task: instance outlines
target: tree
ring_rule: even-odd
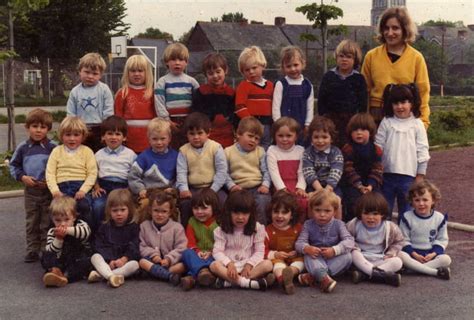
[[[106,1],[92,0],[75,1],[61,0],[51,0],[48,5],[27,15],[28,20],[22,25],[22,29],[18,31],[18,37],[22,37],[22,47],[18,49],[22,57],[35,57],[40,61],[42,72],[42,77],[48,78],[47,62],[48,58],[53,71],[52,78],[55,96],[63,96],[62,69],[76,63],[81,56],[88,52],[98,52],[105,56],[110,50],[110,36],[124,35],[129,26],[122,21],[125,16],[125,5],[124,0],[110,0]],[[46,97],[49,93],[45,85],[43,91]]]
[[[429,20],[423,23],[422,22],[422,26],[430,26],[437,27],[435,26],[442,27],[464,27],[464,25],[463,21],[451,21],[439,19],[437,20]]]
[[[343,10],[336,6],[313,3],[295,8],[296,12],[300,12],[304,14],[309,21],[313,22],[312,27],[314,29],[319,29],[321,35],[320,40],[313,35],[309,34],[302,34],[303,41],[318,41],[321,45],[323,49],[322,57],[323,61],[323,73],[327,72],[327,50],[328,36],[342,33],[344,29],[343,25],[329,30],[328,25],[328,20],[335,19],[339,17],[343,17]]]
[[[8,118],[7,149],[12,150],[16,148],[15,130],[14,99],[14,57],[16,57],[14,35],[14,28],[15,16],[21,16],[32,10],[36,10],[47,4],[49,0],[11,0],[9,1],[3,1],[0,6],[0,10],[6,18],[7,26],[0,24],[0,30],[4,31],[8,31],[8,36],[0,36],[0,42],[8,42],[8,50],[0,50],[0,61],[7,59],[7,63],[6,67],[7,71],[7,82],[5,95]]]
[[[188,41],[190,36],[192,33],[194,29],[194,26],[192,27],[186,32],[182,34],[178,40],[178,42],[185,44],[187,44]]]
[[[241,12],[237,12],[233,13],[225,13],[222,15],[220,20],[216,17],[211,18],[211,22],[244,22],[248,21]]]
[[[413,45],[414,47],[422,53],[425,59],[427,66],[430,78],[430,82],[435,83],[442,85],[445,83],[447,76],[447,61],[446,57],[443,53],[442,48],[437,44],[426,40],[420,37]]]
[[[136,35],[137,38],[141,38],[160,39],[164,39],[166,40],[173,41],[173,35],[167,32],[163,32],[158,28],[157,28],[150,27],[146,29],[144,33],[140,33]]]

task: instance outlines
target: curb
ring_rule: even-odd
[[[454,222],[448,222],[448,227],[457,230],[468,232],[474,232],[474,225],[471,225]],[[0,192],[0,199],[3,199],[20,197],[24,196],[24,190],[15,190],[11,191],[8,191]],[[398,212],[394,212],[392,216],[396,218],[398,218]]]

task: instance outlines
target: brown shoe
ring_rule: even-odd
[[[191,276],[186,276],[181,278],[181,287],[183,290],[184,291],[188,291],[195,287],[195,281],[193,277]]]
[[[45,273],[43,277],[43,282],[46,287],[63,287],[67,285],[68,284],[68,280],[64,275],[60,269],[56,267],[53,267],[50,272]]]
[[[215,283],[216,281],[216,277],[212,274],[208,268],[202,268],[198,274],[197,279],[198,284],[202,286],[208,287]]]
[[[295,293],[295,287],[293,281],[294,276],[293,271],[291,268],[292,267],[287,267],[283,269],[282,274],[282,281],[283,287],[286,293],[286,294],[291,295]]]
[[[337,283],[336,281],[332,279],[329,275],[327,275],[323,277],[323,278],[320,282],[320,286],[321,292],[328,293],[332,292],[334,289]]]
[[[298,274],[298,281],[300,285],[305,286],[310,286],[314,285],[314,277],[310,274],[308,273]]]

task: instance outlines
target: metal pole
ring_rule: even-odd
[[[47,69],[48,91],[48,99],[50,105],[51,103],[51,89],[50,72],[50,60],[51,59],[47,58]]]
[[[6,64],[2,63],[2,74],[3,96],[3,104],[5,108],[6,106],[6,90],[5,73],[5,65]]]

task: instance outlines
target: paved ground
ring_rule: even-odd
[[[364,283],[354,286],[346,276],[340,280],[333,294],[322,294],[314,288],[299,288],[294,296],[286,296],[277,288],[264,293],[237,289],[214,290],[197,289],[186,293],[165,283],[149,280],[129,280],[120,289],[111,289],[103,283],[89,284],[81,282],[59,289],[47,289],[42,286],[41,279],[43,272],[39,264],[26,264],[22,262],[24,242],[24,218],[22,198],[0,200],[0,319],[88,319],[93,318],[114,319],[152,318],[207,319],[211,318],[238,319],[305,319],[309,318],[344,319],[472,319],[474,314],[474,275],[472,271],[474,240],[470,234],[450,231],[451,241],[449,251],[453,258],[452,280],[448,281],[417,275],[404,275],[401,288],[394,288],[383,285]]]

